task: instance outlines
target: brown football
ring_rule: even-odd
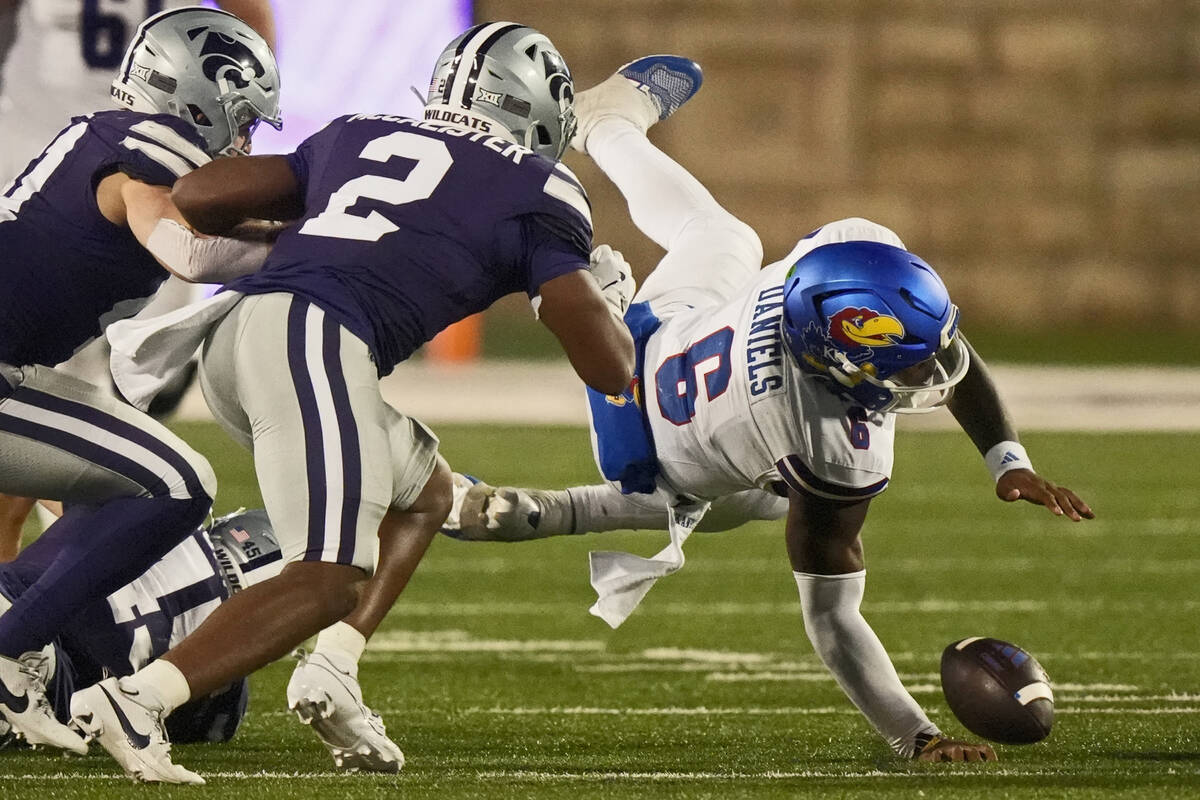
[[[1034,657],[1018,646],[998,639],[982,637],[969,637],[946,646],[941,658],[941,679],[944,696],[953,713],[969,731],[988,740],[1010,744],[1027,744],[1040,741],[1049,735],[1054,719],[1053,695],[1048,675]]]

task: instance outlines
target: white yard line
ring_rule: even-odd
[[[1046,613],[1087,615],[1110,611],[1159,611],[1182,612],[1200,608],[1200,601],[1177,602],[1148,600],[1128,601],[1117,599],[1096,598],[1091,600],[1015,601],[955,601],[936,599],[909,601],[865,601],[862,607],[864,614],[896,614],[1001,613]],[[581,601],[567,599],[542,601],[482,602],[402,602],[403,615],[412,618],[465,618],[482,615],[501,616],[539,616],[547,614],[574,613],[586,616],[591,597]],[[755,616],[778,615],[798,618],[802,611],[797,601],[773,602],[656,602],[650,599],[645,606],[645,612],[660,616]]]
[[[491,770],[464,774],[460,769],[442,773],[447,782],[468,776],[478,781],[521,781],[534,783],[648,781],[676,782],[699,781],[767,781],[823,778],[838,779],[911,779],[934,780],[965,778],[977,779],[982,776],[1015,777],[1062,777],[1074,774],[1065,771],[1045,770],[1024,770],[1016,768],[987,766],[984,773],[973,771],[946,771],[936,772],[925,770],[912,772],[871,770],[817,770],[749,772],[677,771],[585,771]],[[332,780],[358,783],[374,780],[391,784],[397,781],[397,776],[365,773],[267,771],[240,771],[200,772],[203,778],[236,781],[278,780],[323,782]],[[122,774],[108,773],[57,772],[44,774],[30,773],[2,776],[7,780],[30,782],[128,783],[129,779]],[[409,775],[407,770],[399,780]]]

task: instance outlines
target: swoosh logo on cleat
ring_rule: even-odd
[[[6,707],[16,714],[22,714],[27,710],[29,703],[28,693],[26,692],[19,696],[13,694],[7,687],[1,679],[0,682],[0,704]]]
[[[145,749],[150,743],[150,737],[137,731],[112,695],[102,686],[97,686],[108,699],[116,714],[119,723],[131,744],[136,749]]]

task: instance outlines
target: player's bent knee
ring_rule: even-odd
[[[451,469],[445,459],[439,455],[434,466],[434,469],[417,500],[411,509],[438,519],[438,524],[445,520],[451,511],[453,498],[453,478]]]
[[[731,241],[737,242],[740,248],[745,251],[746,259],[761,263],[764,252],[761,240],[756,232],[750,226],[729,214],[728,219],[724,220],[722,230]]]
[[[192,464],[200,486],[204,493],[209,504],[214,500],[217,492],[217,480],[215,472],[209,462],[202,456],[198,454],[194,454],[195,458],[188,458]]]
[[[715,209],[698,215],[688,222],[688,232],[701,232],[706,240],[718,243],[721,250],[735,254],[739,261],[753,263],[756,267],[761,264],[764,250],[758,234],[748,225],[723,209]]]
[[[281,573],[279,577],[289,582],[293,582],[305,587],[304,597],[309,606],[309,611],[314,619],[319,619],[323,626],[331,625],[349,614],[357,604],[360,591],[367,578],[367,573],[359,567],[338,563],[315,561],[300,561],[289,564]]]

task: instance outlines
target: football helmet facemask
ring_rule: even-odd
[[[540,154],[559,159],[576,131],[573,81],[564,59],[546,36],[531,28],[511,22],[493,22],[475,26],[449,43],[437,60],[426,99],[425,119],[458,123],[488,131],[488,121],[500,126],[518,143]]]
[[[266,511],[261,509],[247,511],[241,509],[214,520],[207,533],[227,587],[233,593],[280,574],[284,565],[281,549]]]
[[[247,154],[251,135],[260,121],[280,129],[279,96],[280,77],[274,56],[265,40],[235,15],[214,9],[191,7],[165,11],[148,18],[139,27],[111,87],[111,96],[120,105],[139,112],[172,114],[192,124],[204,139],[210,156]],[[239,136],[246,137],[240,147],[237,142]]]
[[[817,247],[798,260],[785,278],[782,330],[785,343],[803,371],[827,379],[832,389],[874,412],[922,413],[946,404],[969,367],[969,352],[957,330],[959,314],[939,276],[924,260],[898,247],[869,240],[832,243]]]

